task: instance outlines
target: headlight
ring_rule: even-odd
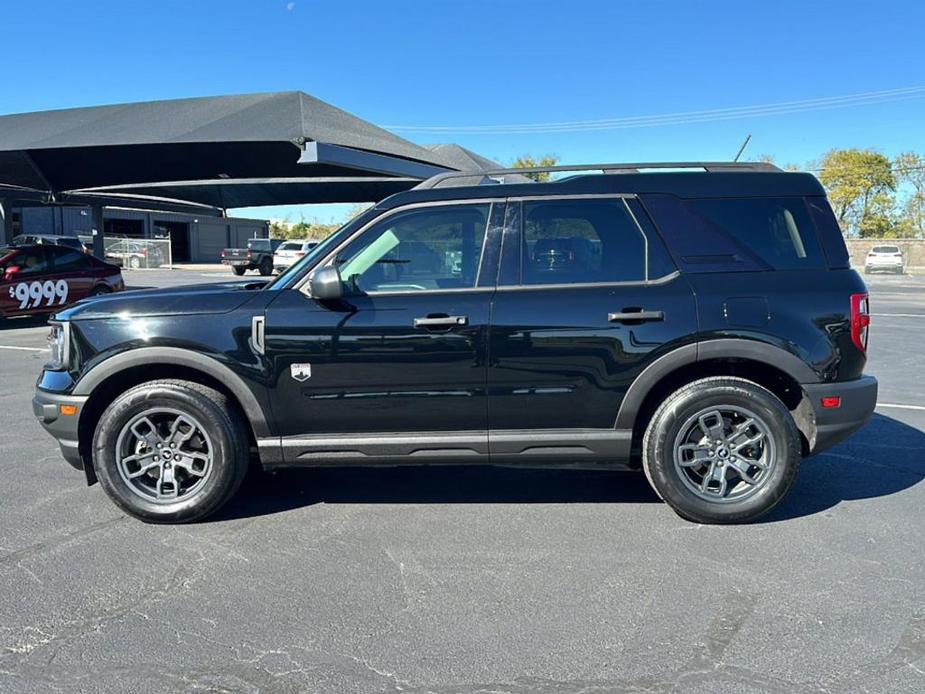
[[[69,365],[70,333],[69,322],[63,322],[61,323],[51,323],[51,329],[47,339],[49,349],[51,354],[48,362],[45,366],[46,369],[54,371],[66,370]]]

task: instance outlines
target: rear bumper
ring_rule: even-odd
[[[900,260],[895,261],[883,261],[865,262],[865,270],[869,272],[879,271],[892,271],[904,269],[904,263]]]
[[[850,382],[802,384],[815,417],[815,435],[810,443],[810,453],[814,454],[827,449],[845,439],[862,427],[872,416],[877,402],[878,384],[876,378],[869,376],[864,376]],[[836,408],[823,408],[821,399],[825,397],[840,397],[840,406]]]
[[[59,444],[63,456],[67,462],[77,469],[84,469],[83,461],[78,449],[78,427],[79,417],[87,400],[86,396],[61,395],[37,389],[32,402],[34,414],[42,426]],[[63,405],[76,407],[76,414],[70,415],[62,415],[60,408]]]

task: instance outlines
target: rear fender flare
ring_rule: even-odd
[[[615,424],[615,429],[633,429],[639,411],[649,392],[665,377],[677,369],[697,362],[720,358],[737,358],[766,363],[788,374],[798,383],[813,383],[819,381],[819,376],[812,368],[798,357],[780,347],[756,340],[721,338],[682,346],[658,358],[642,371],[628,389],[622,401]]]

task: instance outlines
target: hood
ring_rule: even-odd
[[[266,283],[249,281],[182,286],[162,289],[131,290],[80,301],[55,315],[56,320],[86,320],[128,316],[135,317],[226,313],[240,307],[264,287]]]

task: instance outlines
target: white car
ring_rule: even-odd
[[[889,272],[899,274],[903,274],[904,270],[904,260],[902,251],[897,245],[879,245],[871,248],[866,257],[865,264],[865,273],[882,272]]]
[[[273,263],[275,272],[283,272],[303,257],[312,249],[318,245],[318,241],[300,240],[291,240],[283,243],[279,246],[274,254]]]

